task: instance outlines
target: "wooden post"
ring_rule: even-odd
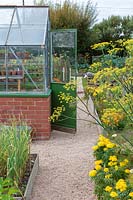
[[[18,91],[20,91],[21,87],[21,81],[22,80],[18,79]]]

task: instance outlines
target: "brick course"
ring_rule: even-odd
[[[48,119],[48,118],[50,115],[51,107],[50,100],[50,96],[48,97],[42,98],[38,97],[36,98],[26,97],[22,98],[18,97],[8,97],[0,98],[0,121],[3,122],[9,123],[9,119],[10,119],[13,117],[17,118],[15,119],[22,118],[20,119],[26,121],[28,125],[32,127],[33,131],[33,139],[40,140],[49,139],[51,131],[51,125]]]

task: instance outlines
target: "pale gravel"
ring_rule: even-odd
[[[89,125],[89,123],[84,121],[78,120],[77,125],[77,130],[76,134],[73,134],[56,131],[52,132],[50,140],[44,141],[37,141],[32,144],[31,149],[33,153],[39,153],[39,171],[34,184],[32,193],[31,200],[97,200],[94,194],[94,186],[90,179],[88,175],[89,170],[93,169],[93,163],[94,159],[92,149],[92,147],[95,143],[98,137],[98,131],[96,125]],[[77,118],[82,119],[89,119],[86,115],[78,109]],[[78,103],[78,107],[82,107],[81,103]],[[80,84],[80,89],[82,88]]]

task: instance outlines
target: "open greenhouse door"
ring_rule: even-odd
[[[64,88],[65,84],[71,81],[76,80],[77,68],[77,30],[75,29],[67,29],[63,30],[57,30],[52,32],[51,35],[51,63],[52,69],[51,78],[52,100],[51,98],[52,114],[54,110],[54,109],[60,105],[59,99],[58,95],[62,92],[66,94],[69,93],[71,96],[76,97],[76,86],[74,90],[72,90],[68,91]],[[76,132],[76,124],[77,126],[76,119],[76,110],[77,106],[75,101],[75,105],[69,106],[66,104],[64,105],[66,109],[59,118],[59,120],[54,122],[52,122],[52,129],[60,130],[62,131],[74,133]]]

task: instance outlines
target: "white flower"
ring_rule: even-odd
[[[117,134],[113,134],[112,137],[117,137]]]
[[[131,168],[130,173],[133,174],[133,169],[132,170]]]

